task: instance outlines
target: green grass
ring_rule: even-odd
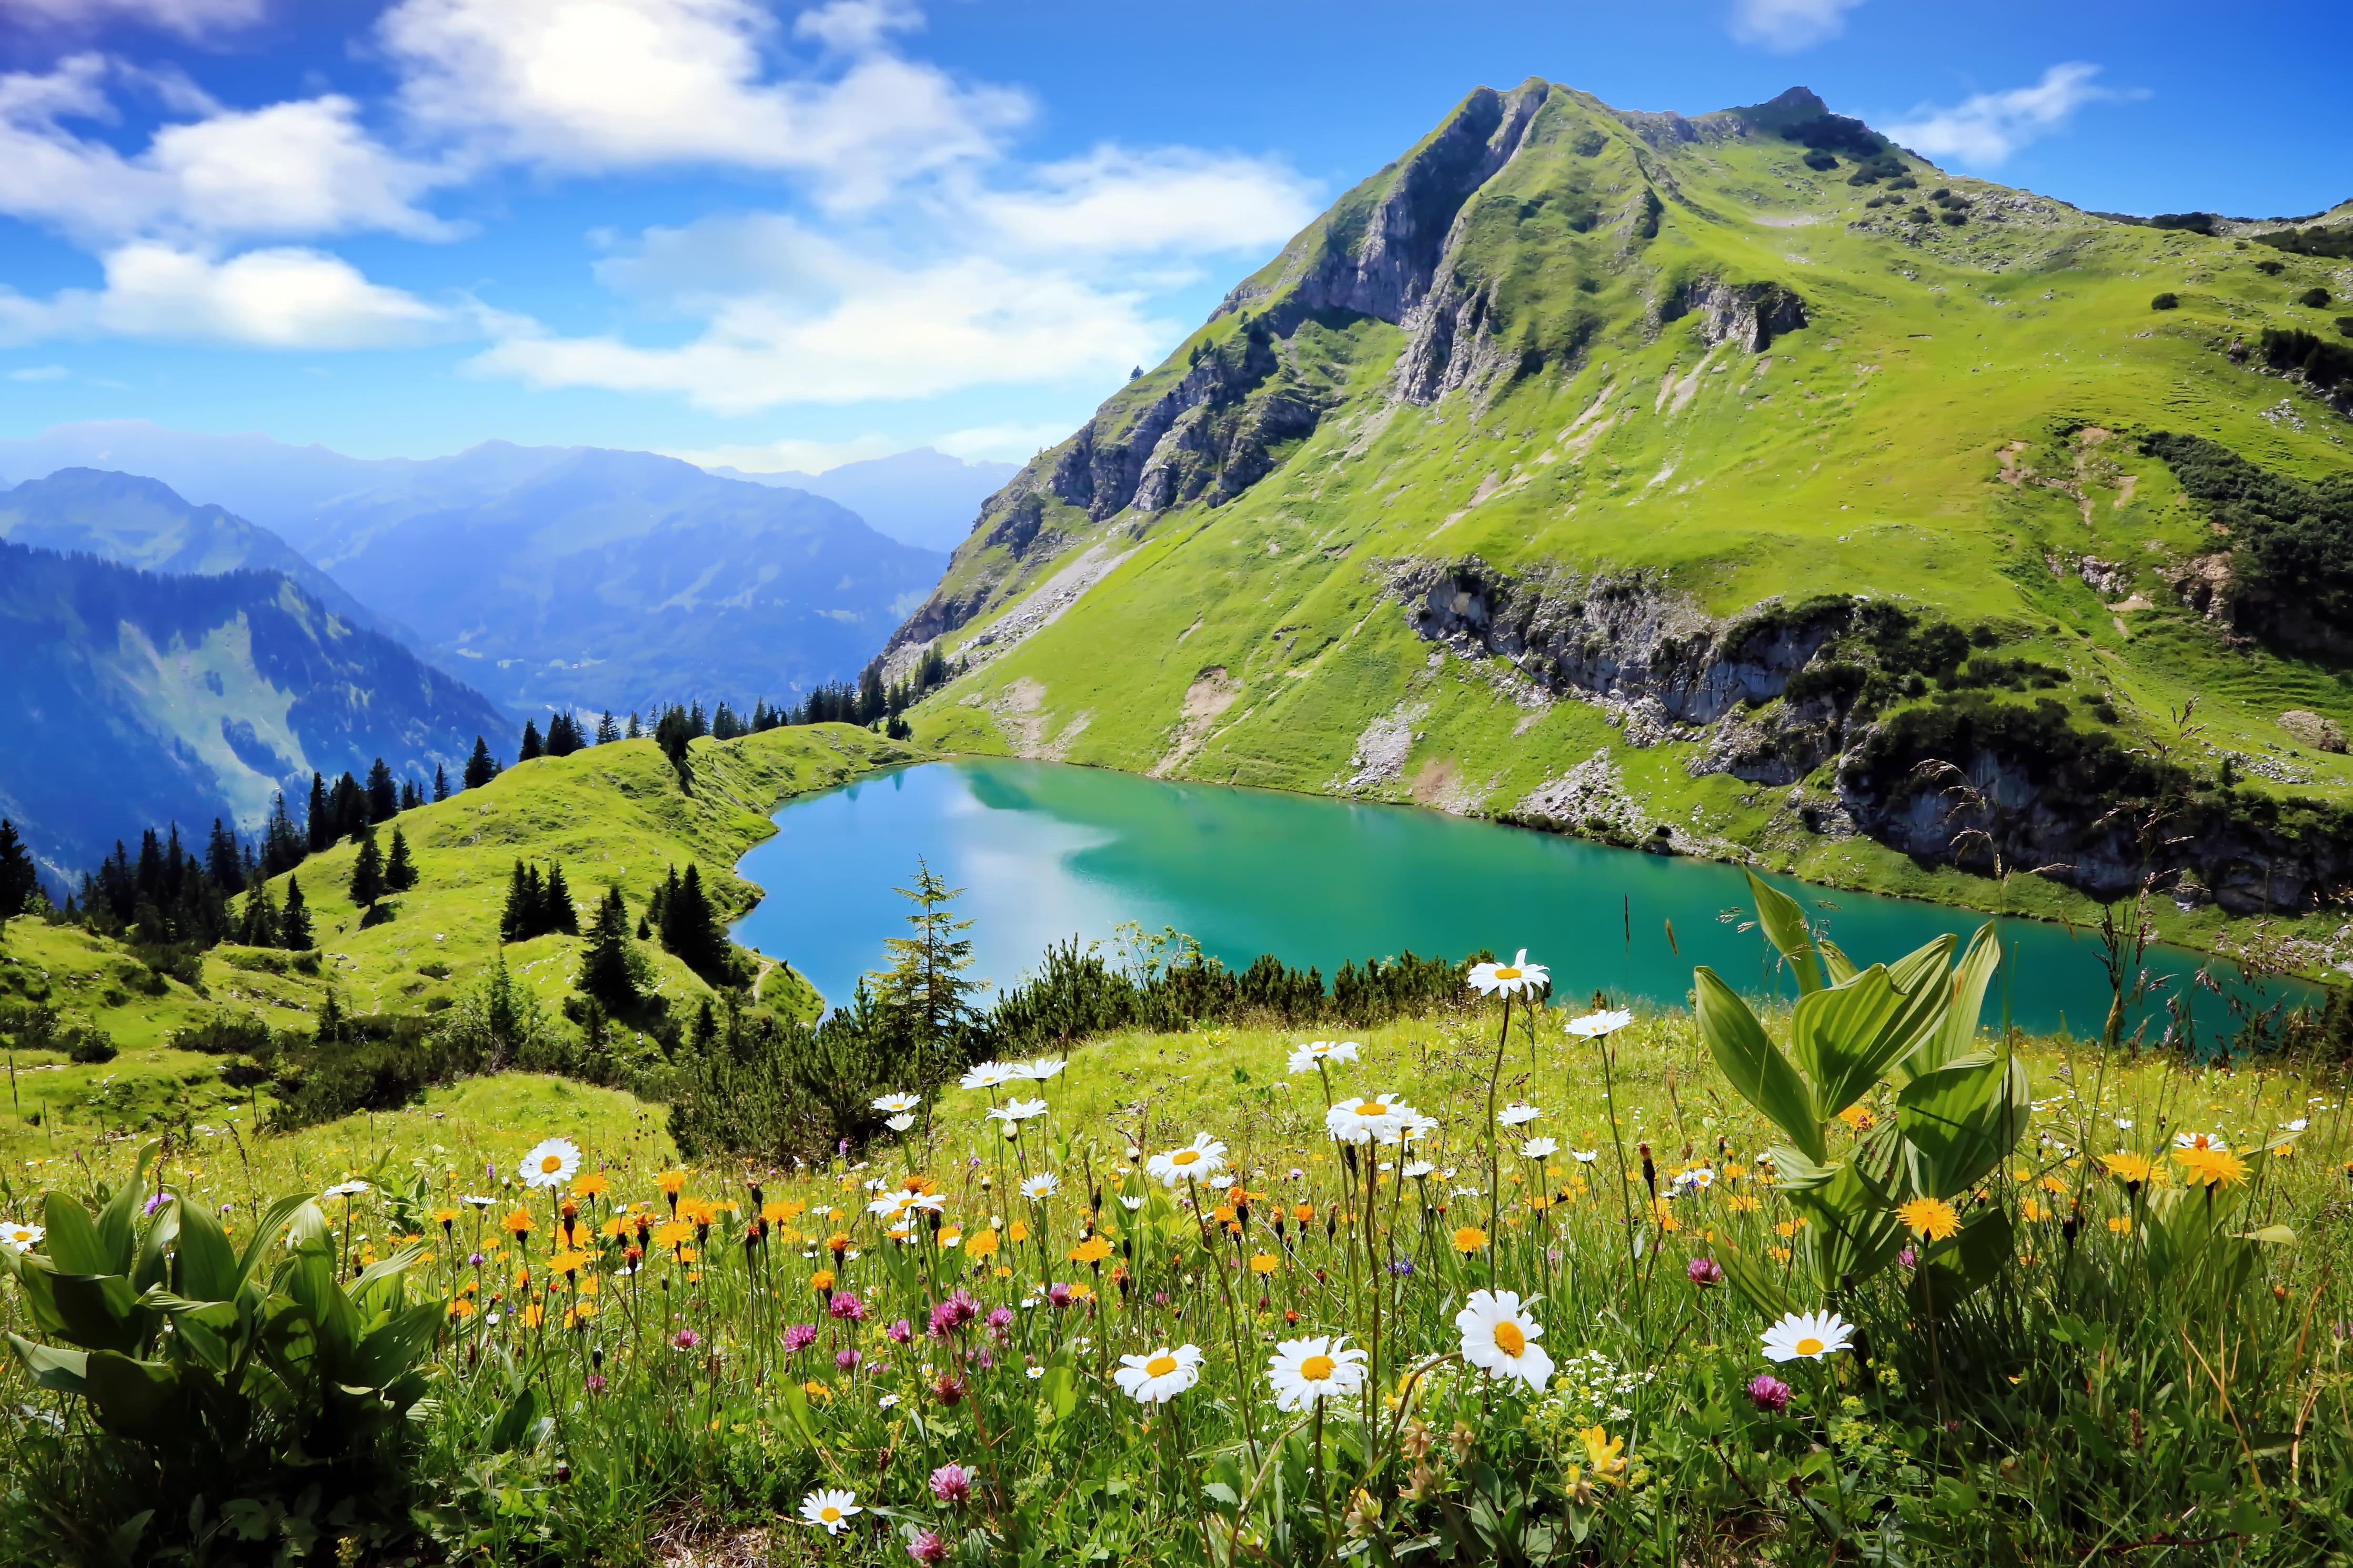
[[[1587,704],[1516,699],[1492,663],[1442,656],[1413,635],[1386,581],[1399,563],[1476,557],[1506,572],[1661,573],[1677,595],[1712,615],[1831,591],[1883,595],[1963,622],[1999,621],[2007,655],[2059,666],[2075,692],[2113,691],[2126,743],[2178,739],[2173,716],[2196,700],[2189,761],[2211,771],[2216,747],[2283,761],[2309,781],[2243,787],[2341,799],[2353,792],[2353,759],[2304,751],[2276,722],[2292,707],[2353,724],[2353,690],[2314,664],[2236,647],[2174,599],[2166,565],[2220,548],[2161,462],[2139,455],[2134,433],[2165,428],[2205,435],[2265,466],[2306,477],[2346,470],[2342,419],[2295,386],[2230,360],[2229,342],[2303,319],[2290,300],[2325,264],[2185,232],[2115,225],[2042,200],[2021,214],[2004,186],[1923,170],[1923,190],[1947,184],[1977,208],[1962,228],[1936,224],[1915,243],[1850,224],[1885,219],[1839,171],[1810,171],[1794,145],[1760,136],[1646,147],[1593,101],[1556,91],[1529,144],[1465,208],[1464,274],[1492,282],[1503,338],[1552,346],[1580,313],[1594,329],[1582,351],[1514,381],[1490,403],[1466,390],[1427,408],[1392,402],[1389,371],[1405,336],[1379,321],[1298,330],[1316,381],[1344,389],[1316,430],[1237,500],[1090,521],[1071,508],[1048,508],[1071,544],[995,584],[1009,558],[977,537],[957,554],[942,594],[986,593],[983,613],[941,643],[987,661],[916,710],[918,738],[942,749],[1018,752],[1216,781],[1331,793],[1374,721],[1402,717],[1416,735],[1402,770],[1363,793],[1478,814],[1508,812],[1535,786],[1606,749],[1657,821],[1705,816],[1728,847],[1841,884],[1987,903],[1999,895],[1982,879],[1926,872],[1873,847],[1809,839],[1768,791],[1688,773],[1705,739],[1637,749]],[[1778,281],[1803,295],[1810,321],[1757,355],[1702,346],[1695,318],[1659,325],[1651,305],[1672,280]],[[1006,653],[978,642],[1030,586],[1095,545],[1134,553],[1067,611]],[[1637,247],[1607,221],[1586,231],[1560,220],[1590,196],[1612,212],[1647,180],[1669,196],[1659,238]],[[1240,318],[1222,315],[1104,407],[1115,427],[1184,373],[1194,345],[1232,340]],[[2116,611],[2079,578],[2053,578],[2046,557],[2117,562],[2147,609]],[[1213,718],[1187,720],[1187,692],[1214,667],[1231,699]],[[2167,935],[2211,943],[2227,922],[2163,908]],[[1608,429],[1583,446],[1567,430],[1613,386]],[[2050,913],[2089,908],[2063,891],[2017,894]],[[1335,208],[1335,230],[1377,192],[1385,173]],[[2280,923],[2326,946],[2337,921]],[[1609,140],[1596,158],[1570,151],[1586,127]],[[1706,364],[1686,403],[1660,389]],[[2179,310],[2147,309],[2159,287],[2180,293]]]

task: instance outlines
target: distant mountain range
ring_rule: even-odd
[[[884,458],[844,464],[815,474],[795,471],[760,473],[720,466],[706,467],[713,475],[801,490],[834,500],[858,513],[871,527],[904,543],[945,552],[954,550],[969,533],[982,503],[1020,470],[1010,462],[966,461],[923,447]]]
[[[379,755],[399,774],[428,784],[438,764],[456,776],[477,733],[502,740],[509,721],[483,695],[432,668],[399,643],[332,611],[282,571],[235,570],[215,574],[159,574],[94,558],[0,542],[0,814],[15,821],[47,870],[68,880],[96,863],[116,839],[172,820],[197,833],[217,814],[250,830],[263,822],[274,791],[286,789],[299,821],[310,773],[364,772]]]

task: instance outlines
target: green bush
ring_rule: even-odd
[[[1803,160],[1806,166],[1814,170],[1826,172],[1839,168],[1839,160],[1830,153],[1820,150],[1812,150],[1806,153]]]
[[[2318,309],[2327,307],[2331,301],[2331,295],[2327,289],[2316,286],[2306,290],[2297,297],[2297,302],[2306,308]]]
[[[2335,321],[2335,326],[2341,336],[2353,338],[2353,316],[2337,317]]]
[[[2257,269],[2268,276],[2279,276],[2284,269],[2284,264],[2276,260],[2266,259],[2258,261],[2253,264]]]
[[[2179,308],[2180,301],[2178,294],[2171,291],[2162,291],[2151,298],[2150,308],[2154,310],[2171,310]]]
[[[321,1541],[347,1563],[406,1534],[407,1465],[416,1441],[410,1414],[428,1388],[425,1365],[445,1316],[439,1300],[409,1300],[404,1280],[420,1253],[412,1247],[357,1272],[348,1284],[325,1214],[305,1196],[281,1197],[262,1214],[237,1248],[213,1214],[158,1186],[143,1205],[152,1147],[141,1152],[134,1175],[92,1212],[69,1193],[46,1195],[44,1252],[0,1253],[39,1342],[11,1331],[9,1349],[35,1385],[80,1399],[101,1440],[58,1450],[58,1474],[17,1479],[55,1536],[59,1559],[301,1563],[325,1560],[311,1550]]]

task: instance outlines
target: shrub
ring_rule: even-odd
[[[2339,335],[2353,339],[2353,316],[2337,317],[2334,323]]]
[[[234,1013],[221,1009],[195,1023],[170,1032],[164,1040],[167,1047],[217,1056],[248,1055],[266,1058],[275,1047],[272,1034],[265,1021],[252,1013]]]
[[[2284,269],[2284,264],[2276,260],[2265,259],[2254,262],[2255,268],[2268,276],[2279,276]]]
[[[1827,151],[1812,150],[1805,154],[1803,161],[1807,167],[1819,171],[1833,170],[1840,166],[1838,159]]]
[[[120,1052],[110,1037],[93,1025],[78,1024],[69,1026],[59,1033],[58,1043],[66,1049],[70,1061],[79,1065],[101,1065],[114,1059]]]
[[[2177,293],[2170,291],[2162,291],[2151,298],[2150,308],[2154,310],[2171,310],[2179,308],[2180,301]]]
[[[2327,307],[2331,301],[2331,296],[2327,289],[2316,286],[2307,289],[2297,297],[2297,302],[2306,308],[2318,309]]]
[[[1957,208],[1948,208],[1940,215],[1942,222],[1947,226],[1957,226],[1964,225],[1967,221],[1966,214]]]

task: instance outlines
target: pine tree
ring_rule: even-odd
[[[241,891],[245,886],[244,859],[236,834],[225,825],[221,818],[216,817],[207,844],[206,868],[207,879],[226,895]]]
[[[296,878],[290,876],[287,897],[278,921],[279,944],[290,951],[307,951],[314,945],[312,922]]]
[[[542,931],[574,936],[579,935],[577,911],[559,863],[551,863],[543,893],[542,914]]]
[[[402,829],[396,825],[394,829],[388,856],[385,864],[384,879],[388,891],[406,892],[417,885],[418,877]]]
[[[577,719],[568,711],[558,713],[551,721],[547,737],[546,751],[548,755],[557,757],[566,756],[582,750],[586,744]]]
[[[634,710],[629,714],[624,739],[632,740],[642,738],[644,732],[641,726],[639,714]]]
[[[351,900],[364,910],[370,910],[386,893],[384,861],[372,826],[362,830],[348,889]]]
[[[488,784],[499,774],[500,767],[489,750],[484,739],[478,735],[472,752],[463,771],[462,784],[465,789],[479,788]]]
[[[520,858],[513,864],[508,896],[501,914],[500,932],[501,942],[515,942],[524,941],[538,933],[540,892],[536,873],[528,869]]]
[[[383,758],[377,757],[369,771],[365,787],[371,823],[381,823],[391,819],[400,809],[398,788],[391,771]]]
[[[347,771],[338,780],[332,788],[332,814],[336,839],[355,838],[373,823],[367,791],[351,773]]]
[[[691,863],[681,878],[673,870],[664,886],[658,921],[663,946],[707,980],[719,984],[730,969],[727,935],[702,888],[698,867]]]
[[[345,1016],[337,992],[330,988],[318,1014],[314,1036],[317,1044],[328,1045],[341,1042],[345,1032]]]
[[[628,916],[624,898],[617,887],[608,887],[588,930],[577,983],[579,990],[614,1014],[627,1013],[643,999],[634,973],[629,944]]]
[[[437,803],[448,800],[451,792],[447,779],[446,771],[442,765],[437,763],[432,790],[432,800]]]
[[[38,870],[26,847],[11,821],[0,817],[0,922],[32,907],[40,891]]]
[[[335,841],[333,816],[327,788],[322,773],[314,771],[310,792],[307,813],[307,844],[310,854],[322,852]]]
[[[518,763],[538,759],[543,753],[543,745],[541,736],[534,721],[527,720],[522,731],[519,747]]]
[[[415,809],[426,803],[422,790],[413,779],[405,778],[401,781],[398,805],[398,809],[402,814]]]
[[[601,746],[616,742],[621,738],[619,729],[611,711],[607,710],[602,712],[595,732],[595,743]]]
[[[260,869],[264,876],[272,877],[291,869],[301,862],[308,853],[306,837],[293,825],[283,791],[278,791],[274,796],[271,813],[263,833]]]
[[[878,978],[877,1003],[903,1022],[923,1054],[926,1082],[944,1069],[955,1029],[970,1014],[968,998],[978,985],[965,975],[973,962],[973,943],[962,934],[975,922],[955,918],[949,905],[964,889],[951,889],[919,858],[914,888],[895,889],[915,905],[915,912],[907,917],[916,934],[910,937],[886,939],[885,946],[894,961]]]
[[[266,881],[257,880],[248,887],[237,940],[244,945],[266,948],[277,946],[280,941],[280,923],[278,911],[271,899]]]

